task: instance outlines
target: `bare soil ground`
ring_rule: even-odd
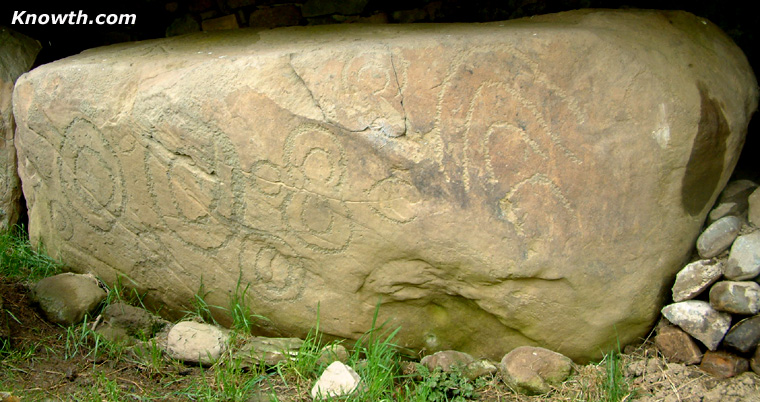
[[[30,401],[135,400],[181,401],[196,400],[288,401],[311,401],[308,392],[312,384],[291,373],[282,373],[275,369],[268,372],[251,372],[250,377],[256,379],[256,388],[244,396],[229,391],[237,384],[225,384],[224,379],[216,374],[214,368],[193,367],[165,359],[158,364],[147,364],[130,353],[107,348],[91,339],[77,338],[77,331],[48,323],[30,302],[28,285],[0,277],[0,294],[10,334],[10,343],[0,355],[0,402]],[[619,363],[627,390],[616,401],[663,401],[684,402],[739,401],[760,402],[760,377],[753,373],[747,373],[731,379],[717,379],[701,371],[698,367],[667,363],[648,342],[639,346],[626,348],[626,353],[619,355]],[[486,379],[478,390],[478,401],[610,401],[606,391],[609,366],[601,363],[577,367],[575,375],[548,395],[532,397],[518,395],[507,388],[497,375]],[[92,353],[97,347],[109,353]]]

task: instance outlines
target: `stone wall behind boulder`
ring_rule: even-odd
[[[11,97],[16,79],[22,74],[30,69],[41,46],[39,42],[0,25],[0,231],[6,230],[11,226],[17,223],[21,210],[20,200],[21,194],[21,186],[16,167],[16,150],[14,144],[14,132],[15,126],[13,118]]]
[[[71,265],[110,280],[124,274],[153,301],[173,311],[185,311],[203,281],[211,304],[224,306],[235,289],[247,288],[252,309],[272,320],[262,324],[265,331],[303,337],[320,316],[320,328],[330,335],[354,339],[369,329],[378,302],[381,322],[403,327],[398,340],[404,346],[429,350],[456,349],[495,359],[519,345],[541,345],[583,361],[645,334],[651,327],[670,281],[689,255],[705,216],[735,166],[751,114],[757,106],[757,84],[742,52],[712,23],[684,12],[587,10],[491,24],[299,27],[264,31],[242,30],[202,34],[101,48],[39,67],[19,80],[14,97],[21,177],[28,202],[31,238]]]

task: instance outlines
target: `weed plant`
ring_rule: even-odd
[[[470,400],[477,399],[479,395],[476,390],[486,386],[486,382],[482,376],[473,381],[468,380],[463,374],[460,367],[454,365],[451,371],[445,372],[438,368],[432,372],[423,365],[417,364],[417,370],[423,381],[415,384],[413,400],[417,401],[444,402],[464,402]]]

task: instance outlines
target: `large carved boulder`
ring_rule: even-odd
[[[19,79],[14,99],[23,186],[29,205],[31,239],[69,264],[111,280],[123,274],[166,311],[183,311],[203,282],[209,305],[227,306],[229,297],[246,289],[251,310],[270,319],[261,323],[264,332],[303,337],[320,316],[320,329],[330,335],[354,339],[371,327],[375,307],[389,328],[403,327],[397,341],[404,346],[429,350],[455,349],[496,360],[518,345],[539,345],[583,361],[648,333],[672,279],[688,257],[707,212],[735,166],[750,117],[757,105],[757,83],[744,56],[726,35],[708,21],[683,12],[613,11],[588,10],[489,24],[295,27],[268,31],[245,30],[171,38],[95,49],[38,68]]]
[[[21,184],[16,170],[16,150],[14,144],[14,126],[11,97],[16,79],[22,74],[30,69],[42,46],[36,41],[0,25],[0,231],[6,230],[18,221],[20,213]]]

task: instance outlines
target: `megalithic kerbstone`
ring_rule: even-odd
[[[401,328],[396,341],[400,346],[431,351],[453,349],[496,360],[519,345],[539,345],[583,362],[648,333],[674,276],[689,256],[706,215],[734,168],[758,94],[755,76],[739,48],[712,23],[684,12],[584,10],[504,22],[480,24],[295,27],[268,31],[245,30],[201,34],[98,48],[38,68],[19,79],[14,98],[22,182],[29,205],[31,239],[74,268],[96,272],[107,281],[122,275],[166,312],[187,310],[202,282],[209,305],[226,306],[234,295],[269,321],[259,321],[262,332],[303,337],[317,321],[327,335],[355,339],[371,328],[375,309],[387,329]]]

